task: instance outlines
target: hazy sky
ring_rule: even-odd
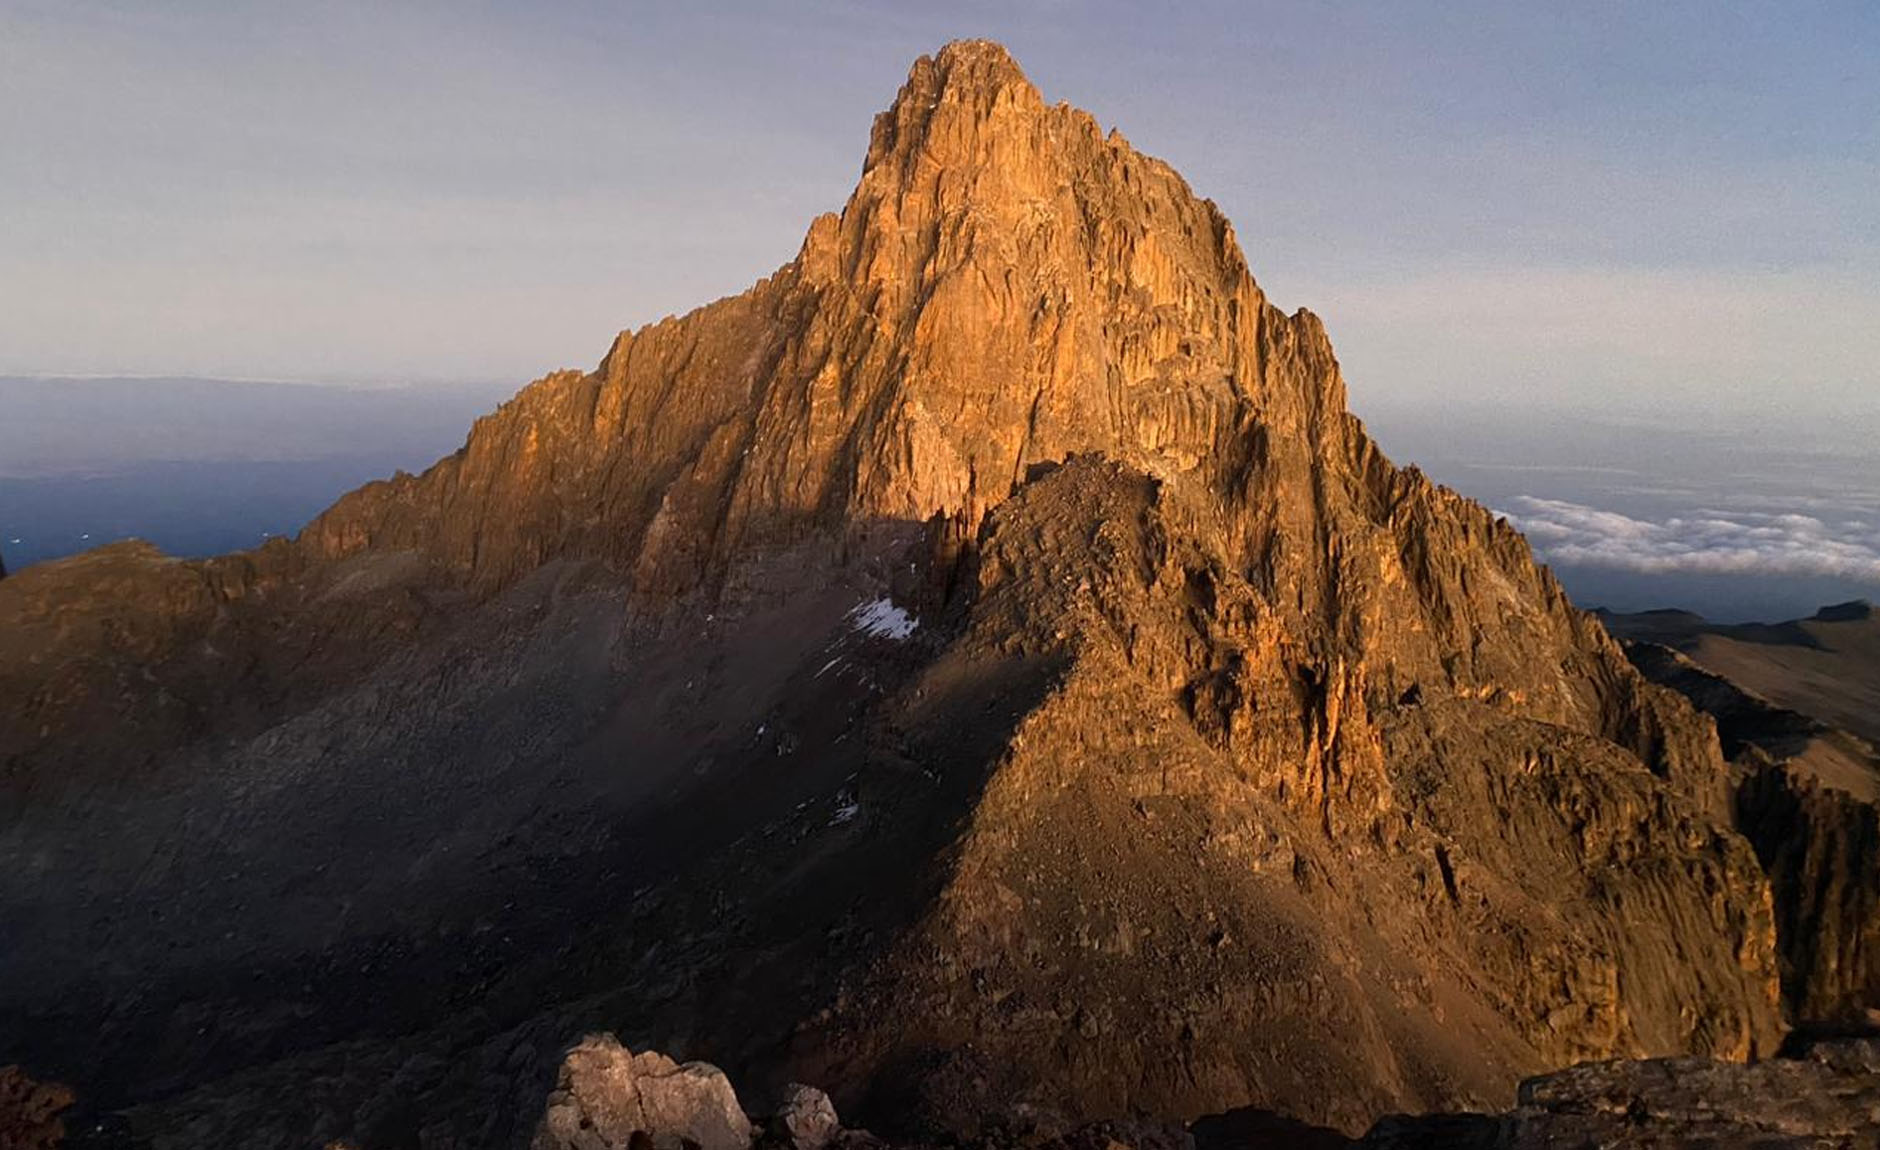
[[[1070,100],[1172,163],[1233,218],[1259,281],[1281,307],[1309,306],[1326,316],[1359,407],[1497,398],[1572,411],[1679,411],[1730,424],[1765,412],[1812,421],[1880,400],[1880,3],[1767,3],[1049,3],[493,4],[0,0],[0,373],[186,373],[304,379],[516,379],[597,361],[613,333],[739,290],[792,256],[812,215],[839,207],[858,172],[872,115],[889,102],[914,57],[960,35],[1002,38],[1049,100]]]

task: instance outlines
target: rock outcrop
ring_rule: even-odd
[[[555,1091],[550,1096],[531,1150],[639,1150],[643,1143],[652,1150],[750,1150],[753,1127],[739,1105],[734,1088],[717,1068],[697,1061],[681,1065],[656,1052],[631,1053],[610,1035],[588,1037],[567,1054]]]
[[[1757,765],[1745,780],[1737,796],[1739,824],[1761,858],[1774,892],[1786,995],[1796,1017],[1811,1020],[1864,1020],[1880,1016],[1880,806],[1823,783],[1805,769],[1786,763]]]
[[[828,1095],[820,1089],[794,1082],[785,1087],[779,1103],[769,1120],[769,1133],[773,1140],[793,1150],[821,1150],[841,1133],[839,1117]]]
[[[1511,1108],[1495,1112],[1386,1117],[1357,1139],[1257,1110],[1206,1117],[1185,1130],[1177,1124],[1111,1120],[1062,1130],[1047,1113],[1022,1110],[1007,1114],[997,1128],[959,1145],[977,1150],[1019,1145],[1051,1150],[1518,1150],[1597,1147],[1601,1150],[1696,1150],[1714,1147],[1756,1147],[1765,1150],[1868,1150],[1880,1135],[1880,1041],[1870,1037],[1831,1039],[1809,1043],[1783,1057],[1743,1064],[1695,1058],[1591,1062],[1522,1081]],[[849,1150],[890,1150],[898,1144],[840,1126],[825,1094],[812,1087],[793,1085],[772,1126],[773,1146],[839,1146]],[[558,1142],[553,1145],[613,1146],[586,1128],[590,1142]],[[812,1115],[813,1142],[802,1141],[805,1115]]]
[[[55,1150],[64,1144],[65,1128],[61,1116],[74,1102],[72,1091],[61,1085],[36,1081],[17,1066],[0,1067],[0,1150]]]
[[[1294,631],[1264,583],[1235,569],[1212,496],[1108,462],[1080,457],[1028,484],[991,513],[977,553],[978,586],[964,633],[908,697],[908,725],[949,680],[1011,678],[1023,664],[1052,667],[1044,696],[1023,708],[957,842],[935,905],[855,1000],[801,1042],[837,1053],[804,1073],[840,1083],[893,1075],[913,1051],[974,1048],[1002,1085],[1029,1084],[1036,1100],[1084,1115],[1103,1105],[1176,1115],[1277,1100],[1298,1117],[1358,1130],[1400,1098],[1423,1110],[1494,1095],[1496,1081],[1584,1058],[1697,1050],[1734,1058],[1772,1049],[1777,1036],[1774,940],[1766,887],[1748,846],[1680,789],[1601,734],[1598,720],[1538,719],[1524,706],[1396,665],[1389,656]],[[1628,682],[1596,645],[1552,668],[1568,700],[1586,664]],[[1354,583],[1336,609],[1365,612],[1371,584]]]
[[[1861,1021],[1880,1011],[1880,752],[1857,735],[1777,704],[1710,671],[1675,649],[1636,639],[1626,644],[1630,658],[1650,679],[1679,691],[1717,721],[1723,748],[1736,767],[1735,816],[1739,830],[1753,846],[1772,886],[1786,1003],[1793,1018],[1815,1021]],[[1814,657],[1825,652],[1818,635],[1804,629],[1826,623],[1872,625],[1862,603],[1825,609],[1811,620],[1760,629],[1762,644],[1774,647],[1786,638]],[[1695,617],[1646,615],[1617,620],[1627,630],[1649,627],[1661,639],[1686,641],[1709,626]],[[1857,667],[1847,667],[1839,691],[1859,692],[1862,677]]]
[[[1525,1075],[1584,1058],[1766,1054],[1782,1039],[1775,919],[1757,857],[1730,826],[1729,778],[1711,721],[1640,675],[1596,620],[1576,610],[1505,521],[1385,458],[1353,415],[1324,325],[1266,300],[1227,221],[1170,169],[1067,105],[1049,106],[996,44],[962,42],[921,60],[873,131],[859,184],[842,212],[815,220],[796,259],[748,292],[618,338],[596,371],[551,374],[478,423],[450,459],[347,495],[290,544],[189,564],[128,547],[35,568],[0,583],[0,729],[19,878],[0,908],[33,944],[0,958],[0,983],[60,991],[0,998],[0,1013],[59,1065],[89,1069],[150,1145],[195,1145],[296,1128],[373,1143],[483,1146],[538,1133],[511,1099],[569,1037],[607,1025],[639,1045],[701,1052],[762,1084],[829,1083],[843,1112],[970,1138],[1021,1106],[1084,1121],[1191,1117],[1252,1104],[1356,1136],[1380,1113],[1487,1105]],[[712,1113],[708,1150],[750,1140],[722,1078],[589,1042],[570,1055],[539,1133],[551,1145],[614,1145]],[[682,1086],[688,1118],[646,1108]]]
[[[1765,1150],[1864,1150],[1880,1135],[1880,1043],[1870,1039],[1823,1043],[1797,1058],[1769,1060],[1746,1066],[1692,1058],[1585,1064],[1523,1082],[1515,1110],[1501,1114],[1391,1119],[1382,1123],[1357,1145],[1378,1150],[1551,1150],[1558,1147],[1598,1147],[1604,1150],[1696,1150],[1701,1147],[1756,1147]]]

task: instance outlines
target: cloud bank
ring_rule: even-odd
[[[1831,524],[1810,515],[1737,511],[1651,521],[1573,502],[1522,496],[1511,499],[1513,510],[1501,512],[1526,535],[1541,558],[1555,566],[1604,568],[1651,574],[1682,573],[1824,576],[1880,584],[1880,532],[1872,524],[1853,520]]]

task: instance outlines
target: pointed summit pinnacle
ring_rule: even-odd
[[[891,107],[876,117],[865,169],[872,168],[890,155],[907,155],[935,136],[957,143],[988,130],[1011,129],[1010,119],[1034,117],[1044,109],[1042,97],[1004,47],[990,40],[962,40],[949,43],[932,56],[918,58]]]
[[[182,926],[140,930],[144,919],[236,925],[220,860],[256,859],[244,896],[320,914],[348,875],[412,874],[322,930],[266,933],[282,962],[321,967],[370,945],[410,955],[372,977],[374,1002],[437,984],[426,944],[470,922],[452,891],[497,895],[515,878],[584,908],[583,879],[618,857],[605,836],[538,872],[560,821],[659,819],[713,829],[657,878],[673,903],[719,907],[710,931],[671,915],[696,995],[633,988],[662,939],[608,908],[573,943],[607,961],[576,976],[620,987],[609,1008],[743,1060],[761,1081],[836,1073],[857,1098],[913,1093],[936,1134],[971,1132],[1016,1098],[1082,1122],[1129,1110],[1175,1118],[1253,1105],[1356,1135],[1393,1111],[1478,1105],[1546,1066],[1644,1054],[1746,1059],[1782,1043],[1785,1009],[1860,1010],[1880,975],[1872,882],[1773,884],[1731,818],[1734,781],[1711,720],[1643,677],[1597,622],[1579,612],[1505,519],[1390,462],[1353,416],[1325,327],[1265,300],[1222,214],[1172,170],[1067,104],[1046,104],[997,44],[963,41],[915,64],[841,213],[817,220],[798,259],[746,291],[620,337],[599,371],[552,373],[474,425],[463,448],[424,471],[359,488],[285,544],[245,555],[170,563],[139,547],[10,576],[0,587],[0,844],[52,832],[106,844],[150,779],[246,779],[275,762],[326,782],[318,792],[254,795],[198,845],[143,817],[129,840],[165,857],[161,884],[71,851],[0,892],[0,921],[37,913],[43,890],[90,892],[0,983],[0,1016],[66,1020],[33,1004],[95,994],[102,1019],[201,969]],[[470,1068],[509,1056],[517,1027],[554,1034],[568,1016],[567,948],[518,945],[501,1016],[465,1021],[429,992],[401,1015],[413,1037],[297,1024],[298,993],[201,997],[256,1053],[173,1080],[160,1046],[128,1052],[152,1075],[103,1090],[191,1089],[150,1116],[220,1145],[290,1121],[301,1093],[362,1113],[376,1095],[356,1067],[447,1053]],[[866,816],[805,846],[814,777],[781,783],[769,741],[740,737],[766,716],[801,716],[802,755],[869,796]],[[471,1074],[413,1083],[400,1111],[452,1143],[518,1118]],[[1777,780],[1778,833],[1809,835],[1808,868],[1855,874],[1843,806],[1819,817]],[[1786,922],[1840,946],[1799,1007],[1783,999],[1795,949]],[[874,941],[824,965],[816,947],[774,946],[780,905],[816,940],[875,923]],[[924,614],[917,643],[861,642],[851,603]],[[331,841],[353,868],[304,886],[302,841]],[[400,832],[346,841],[361,812],[414,807]],[[121,1028],[104,1027],[71,1057],[123,1066]],[[305,1086],[257,1114],[246,1076]],[[705,1009],[692,1000],[748,984],[791,991]],[[540,780],[567,785],[548,808],[501,802]],[[449,866],[425,845],[439,831],[472,848]],[[322,979],[315,1005],[354,993],[339,975]],[[950,1086],[983,1071],[997,1099]],[[215,814],[222,788],[188,790]],[[66,954],[117,956],[63,970]],[[309,828],[277,851],[275,828]]]
[[[914,65],[913,71],[918,72],[924,64],[929,64],[943,79],[944,84],[949,87],[990,91],[1014,87],[1033,88],[1020,67],[1005,47],[996,41],[985,39],[962,39],[947,43],[931,58],[924,57]]]

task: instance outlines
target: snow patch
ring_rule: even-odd
[[[851,821],[859,814],[860,806],[858,801],[851,800],[842,804],[836,808],[829,823],[830,826],[840,825]]]
[[[847,614],[854,629],[869,636],[902,641],[911,636],[918,627],[918,620],[885,596],[857,606]]]

